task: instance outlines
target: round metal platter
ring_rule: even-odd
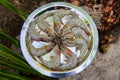
[[[58,78],[61,78],[73,75],[78,73],[84,70],[92,61],[95,56],[98,46],[98,32],[95,24],[91,17],[82,9],[81,8],[71,4],[63,2],[55,2],[51,3],[44,5],[43,6],[38,8],[31,13],[28,17],[24,23],[22,28],[21,30],[20,39],[20,43],[23,54],[26,60],[34,69],[43,74],[47,76]],[[77,64],[77,67],[73,68],[73,69],[61,71],[48,69],[38,62],[40,61],[38,61],[34,58],[31,55],[27,47],[27,41],[26,43],[27,33],[29,25],[34,18],[39,15],[50,11],[53,11],[61,9],[62,8],[73,11],[74,12],[78,14],[82,20],[86,20],[89,25],[90,30],[92,35],[92,44],[91,44],[92,46],[90,52],[88,53],[84,56],[78,66]]]

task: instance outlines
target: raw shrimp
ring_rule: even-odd
[[[50,26],[48,23],[48,22],[45,21],[46,18],[52,16],[53,16],[53,12],[48,12],[50,13],[46,13],[39,16],[35,18],[36,23],[41,30],[46,33],[50,36],[53,37],[54,35],[54,31]]]
[[[33,43],[29,42],[29,49],[31,53],[35,56],[42,56],[49,52],[53,49],[54,45],[54,43],[50,43],[47,45],[45,45],[39,48],[35,48],[32,44]]]
[[[76,17],[73,18],[65,24],[62,30],[62,34],[64,34],[69,31],[73,31],[71,30],[78,27],[85,32],[84,33],[84,35],[82,31],[82,34],[80,33],[87,41],[88,40],[90,33],[86,27],[87,27],[84,22],[80,19]],[[76,31],[79,32],[79,30]],[[75,33],[74,31],[73,33]],[[86,38],[87,38],[88,39],[86,39]]]
[[[76,39],[70,38],[72,39],[68,39],[64,41],[64,45],[71,47],[79,45],[79,46],[83,46],[82,47],[80,50],[80,54],[78,59],[82,58],[85,54],[88,48],[88,46],[85,40],[80,38],[74,38]],[[78,50],[77,48],[76,52]]]
[[[56,33],[60,33],[60,29],[62,22],[62,18],[67,15],[72,15],[72,17],[79,16],[77,14],[69,10],[58,10],[60,11],[56,11],[53,16],[54,22],[54,29]]]
[[[76,56],[71,50],[64,46],[63,48],[62,46],[62,51],[63,55],[67,58],[67,62],[66,63],[62,65],[57,68],[58,69],[62,70],[71,69],[75,67],[76,67],[77,63],[77,57]]]
[[[75,36],[71,33],[73,32],[69,32],[65,33],[63,36],[62,34],[62,38],[63,40],[74,37]]]
[[[46,34],[40,34],[40,32],[36,32],[35,29],[36,24],[35,23],[33,20],[30,24],[29,28],[28,29],[28,35],[29,35],[31,39],[38,41],[43,41],[47,42],[51,40],[51,37],[47,37],[49,36]]]
[[[82,57],[84,57],[87,50],[88,50],[88,46],[86,42],[85,43],[84,39],[77,38],[75,41],[75,42],[77,45],[81,45],[82,47],[81,51],[80,49],[80,54],[78,58],[79,61]]]
[[[55,55],[51,57],[53,58],[49,61],[44,60],[42,57],[39,57],[39,58],[43,65],[47,66],[49,68],[56,69],[56,66],[57,68],[60,64],[60,55],[61,51],[59,47],[57,46],[59,45],[56,45],[51,52],[53,52],[53,55]]]
[[[64,40],[63,39],[63,44],[69,47],[71,47],[75,46],[75,38],[73,36],[72,38],[68,38]]]
[[[73,33],[75,37],[82,37],[87,41],[89,42],[89,35],[86,34],[84,30],[83,30],[79,27],[74,28],[72,29],[72,33]]]

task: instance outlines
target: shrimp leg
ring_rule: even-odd
[[[35,48],[32,44],[33,43],[29,42],[29,49],[31,53],[35,56],[40,56],[44,55],[49,52],[51,51],[54,46],[54,45],[55,44],[51,43],[47,45],[45,45],[39,48]]]
[[[47,42],[51,40],[51,37],[47,37],[49,36],[46,34],[40,34],[40,33],[35,31],[35,27],[36,25],[34,21],[33,20],[30,24],[29,28],[28,29],[28,34],[31,38],[32,39],[38,41],[43,41]]]
[[[53,49],[52,51],[54,56],[52,60],[48,61],[45,60],[41,57],[39,58],[43,65],[44,65],[49,68],[56,69],[56,66],[57,68],[60,64],[60,54],[61,52],[59,47],[58,46],[57,44]]]
[[[76,56],[71,50],[64,46],[63,48],[62,46],[62,52],[64,56],[68,59],[67,63],[62,65],[58,67],[58,69],[63,70],[70,69],[74,68],[77,64],[77,57]]]
[[[44,32],[48,34],[48,36],[49,36],[53,37],[54,35],[54,31],[53,30],[47,22],[45,22],[45,19],[50,16],[53,16],[53,13],[52,12],[48,12],[50,13],[43,14],[35,18],[35,20],[39,28]]]

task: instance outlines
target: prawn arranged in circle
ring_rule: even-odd
[[[37,56],[39,59],[41,64],[48,68],[58,70],[66,70],[75,68],[80,61],[82,57],[84,57],[89,48],[90,42],[90,36],[91,34],[87,27],[87,25],[81,20],[77,14],[70,10],[59,10],[57,11],[45,13],[39,16],[35,17],[35,18],[30,24],[28,28],[28,35],[30,38],[30,40],[28,42],[28,47],[30,52],[33,56]],[[43,47],[37,48],[32,44],[33,41],[38,41],[45,42],[48,44],[41,46]],[[50,51],[52,54],[52,56],[50,56],[50,60],[49,61],[44,59],[42,56],[49,53]],[[78,50],[80,53],[81,54],[77,56],[75,52],[70,49],[69,47],[75,47],[77,52]],[[53,25],[50,24],[45,20],[50,17],[52,17],[53,21]],[[64,55],[65,58],[64,61],[66,63],[62,64],[61,64],[61,55]],[[64,23],[63,18],[68,17],[69,15],[69,17],[66,22],[67,23]],[[36,30],[36,26],[38,27],[39,31]]]

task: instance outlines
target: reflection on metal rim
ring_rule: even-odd
[[[21,31],[20,38],[20,43],[23,54],[28,63],[35,69],[39,72],[47,76],[59,78],[70,76],[78,73],[84,70],[92,61],[95,56],[98,46],[98,34],[96,26],[94,22],[90,16],[83,10],[81,8],[71,4],[63,2],[52,2],[54,3],[50,3],[38,8],[30,14],[24,23]],[[93,42],[91,51],[89,55],[86,56],[88,57],[84,58],[86,59],[82,61],[85,61],[81,63],[80,66],[77,67],[71,70],[61,71],[62,72],[58,71],[53,71],[45,69],[39,66],[42,64],[40,64],[32,58],[32,56],[30,55],[28,50],[26,46],[27,45],[26,42],[27,28],[28,28],[30,23],[34,18],[36,16],[41,12],[47,10],[49,7],[49,9],[53,7],[55,7],[58,6],[69,8],[74,9],[80,12],[81,14],[82,15],[83,15],[88,22],[92,31],[93,35]]]

